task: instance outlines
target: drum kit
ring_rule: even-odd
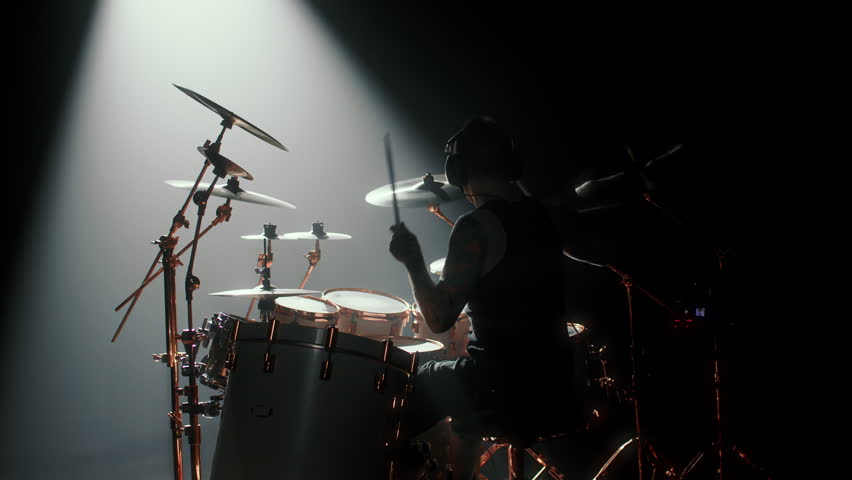
[[[360,478],[394,478],[395,458],[399,443],[400,418],[420,357],[445,359],[466,355],[464,347],[469,322],[460,322],[456,333],[434,335],[427,328],[416,307],[401,298],[381,292],[357,288],[304,289],[321,258],[320,242],[352,239],[348,234],[327,232],[322,221],[313,223],[310,230],[278,234],[276,224],[264,224],[262,233],[243,235],[242,239],[263,241],[255,269],[259,279],[256,286],[209,293],[250,303],[244,316],[218,311],[194,327],[193,294],[202,283],[193,273],[199,242],[213,227],[231,220],[233,201],[278,208],[296,209],[291,203],[242,188],[241,181],[254,179],[249,172],[220,153],[225,132],[236,125],[274,147],[289,151],[281,142],[238,115],[194,91],[174,86],[221,117],[219,137],[196,148],[203,157],[202,169],[194,181],[166,180],[167,185],[190,192],[164,234],[155,243],[159,249],[139,287],[114,309],[127,309],[111,340],[115,343],[144,289],[162,275],[164,288],[166,352],[153,355],[154,361],[168,366],[171,408],[168,413],[173,474],[176,479],[184,478],[184,440],[189,444],[191,477],[196,480],[201,478],[201,417],[222,417],[210,474],[213,479],[252,478],[351,478],[353,471]],[[463,198],[442,176],[430,175],[377,189],[367,195],[367,202],[387,207],[397,200],[405,207],[422,206],[452,225],[440,211],[439,203]],[[298,288],[280,288],[272,283],[273,242],[311,240],[315,247],[306,254],[308,268]],[[187,328],[178,329],[176,271],[185,252],[190,251],[185,280]],[[178,251],[178,229],[191,226],[186,214],[191,201],[199,208],[192,239]],[[212,221],[202,230],[202,222],[211,196],[224,199]],[[211,390],[210,401],[200,401],[199,384]],[[201,182],[210,168],[216,177],[208,185]],[[410,322],[415,335],[403,335]],[[251,318],[256,304],[258,316]]]
[[[128,308],[111,340],[116,341],[144,289],[158,277],[163,276],[166,353],[152,355],[155,361],[167,366],[170,385],[170,408],[168,418],[174,479],[184,478],[184,440],[188,440],[192,480],[201,479],[201,417],[221,417],[210,477],[214,480],[252,478],[398,478],[398,456],[401,446],[400,421],[419,361],[449,360],[465,356],[471,321],[463,312],[450,330],[439,334],[429,329],[416,303],[381,292],[358,288],[304,289],[321,258],[321,242],[352,239],[350,235],[325,231],[324,223],[316,221],[309,230],[278,234],[276,224],[264,224],[262,233],[242,235],[242,239],[263,241],[255,269],[259,278],[256,286],[212,293],[208,295],[248,301],[248,309],[243,316],[218,311],[194,328],[193,294],[202,284],[193,272],[199,241],[214,227],[230,220],[233,200],[268,207],[295,209],[290,203],[242,188],[240,182],[254,179],[250,173],[220,153],[224,133],[235,125],[274,147],[288,152],[282,143],[238,115],[190,89],[174,86],[221,117],[221,129],[215,142],[206,141],[198,149],[205,160],[195,181],[167,180],[167,185],[190,192],[170,222],[167,233],[154,242],[159,249],[139,287],[114,309]],[[441,212],[440,204],[465,198],[461,190],[451,186],[444,175],[431,175],[396,182],[393,176],[389,137],[384,138],[391,183],[367,193],[365,200],[372,205],[392,208],[399,224],[398,207],[425,209],[452,227],[455,223]],[[462,438],[452,430],[449,417],[418,438],[431,444],[432,466],[428,479],[472,478],[495,450],[483,448],[482,439]],[[272,283],[273,246],[274,241],[314,241],[314,249],[305,254],[309,266],[297,288],[280,288]],[[571,322],[565,326],[580,347],[574,365],[583,365],[587,383],[607,394],[617,390],[606,370],[605,347],[591,345],[588,327]],[[186,329],[178,329],[176,271],[185,252],[191,252],[185,274]],[[177,252],[179,228],[190,228],[186,213],[191,201],[198,207],[193,238]],[[224,199],[208,226],[201,228],[210,196]],[[429,270],[440,277],[445,258],[430,262]],[[210,401],[199,402],[199,384],[211,390]],[[214,180],[204,186],[202,179],[212,166]],[[566,478],[552,466],[547,467],[551,478]],[[528,449],[533,458],[544,465],[542,457]],[[631,283],[625,279],[629,297]],[[257,319],[251,316],[257,305]]]

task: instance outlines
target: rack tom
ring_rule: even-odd
[[[410,305],[404,300],[398,297],[380,292],[370,290],[353,288],[333,288],[323,291],[323,299],[330,301],[339,308],[338,328],[343,332],[366,337],[400,336],[409,318]]]
[[[275,300],[275,318],[279,323],[290,324],[294,323],[299,325],[320,328],[336,325],[339,315],[339,308],[333,303],[327,300],[321,298],[310,296],[293,296],[289,297],[280,297]]]

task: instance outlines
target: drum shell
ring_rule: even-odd
[[[404,397],[414,368],[412,356],[394,347],[390,348],[388,362],[383,362],[384,345],[380,342],[338,332],[336,346],[331,350],[324,348],[327,331],[295,325],[279,325],[274,343],[266,342],[267,324],[243,325],[234,347],[236,359],[230,373],[212,467],[212,480],[319,478],[351,478],[352,472],[358,472],[359,478],[389,478],[390,452],[386,444],[393,440]],[[274,356],[274,369],[267,374],[264,370],[264,357],[267,351]],[[331,369],[327,380],[320,379],[325,360],[330,360]],[[385,382],[381,391],[376,391],[376,379],[385,373]]]
[[[275,320],[280,323],[285,324],[294,324],[317,328],[326,328],[330,326],[336,326],[339,318],[339,308],[331,302],[320,298],[309,296],[298,297],[325,304],[335,311],[331,312],[318,312],[299,309],[284,303],[291,299],[287,297],[276,299],[275,312]]]
[[[440,351],[430,355],[429,359],[440,360],[450,360],[469,355],[467,349],[471,327],[471,323],[469,317],[463,313],[459,315],[458,319],[449,330],[441,333],[436,333],[431,330],[425,321],[415,302],[412,307],[411,315],[412,317],[411,326],[415,337],[434,340],[438,341],[444,344],[444,349]]]
[[[333,288],[323,291],[323,298],[337,305],[339,309],[339,315],[337,325],[341,332],[362,336],[374,337],[387,336],[401,336],[410,316],[409,305],[405,300],[395,296],[371,290],[350,288]],[[356,294],[373,296],[377,299],[386,301],[390,303],[399,305],[398,311],[388,312],[376,312],[357,309],[336,298],[349,292]]]

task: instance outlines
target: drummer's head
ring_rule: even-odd
[[[479,116],[468,120],[461,129],[446,142],[445,149],[446,156],[445,165],[445,173],[450,184],[462,189],[472,182],[484,181],[489,182],[509,182],[520,179],[522,166],[511,137],[491,117]]]

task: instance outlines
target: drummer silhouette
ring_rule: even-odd
[[[467,355],[453,360],[427,361],[418,368],[403,430],[410,439],[450,415],[454,430],[481,437],[492,431],[504,431],[550,423],[554,411],[565,411],[572,398],[565,394],[572,381],[566,362],[570,341],[565,325],[564,282],[562,278],[562,247],[558,232],[541,203],[525,193],[517,182],[522,174],[522,164],[511,137],[490,117],[473,117],[447,141],[445,170],[449,183],[461,189],[476,209],[460,217],[451,232],[445,266],[437,283],[432,280],[416,237],[403,223],[390,227],[393,234],[389,247],[391,254],[406,267],[416,302],[428,327],[436,333],[451,328],[464,310],[472,325]]]

